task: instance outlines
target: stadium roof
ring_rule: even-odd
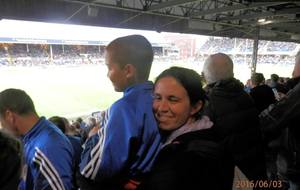
[[[12,20],[2,19],[0,22],[0,43],[25,43],[34,44],[32,43],[41,44],[61,44],[102,45],[106,45],[115,38],[127,35],[134,34],[142,34],[151,42],[153,46],[159,45],[160,46],[170,46],[160,34],[156,32],[152,31],[145,31],[125,29],[116,29],[104,27],[84,26],[76,25],[36,22],[28,21]]]
[[[149,30],[183,33],[189,33],[206,35],[247,38],[255,38],[257,35],[258,27],[260,39],[268,40],[289,41],[300,42],[300,0],[289,1],[277,0],[8,0],[0,0],[0,18],[5,18],[31,20],[89,25]]]

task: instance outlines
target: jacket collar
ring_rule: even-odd
[[[188,124],[186,124],[172,132],[167,138],[163,145],[161,146],[163,147],[171,143],[178,137],[182,135],[187,133],[211,128],[213,126],[213,122],[211,121],[210,121],[209,117],[206,116],[202,116],[202,118],[192,123]]]
[[[142,83],[136,84],[135,84],[126,88],[124,92],[124,95],[126,95],[134,91],[143,90],[152,90],[153,88],[153,83],[151,81],[147,81]]]
[[[41,126],[46,122],[46,118],[44,117],[40,117],[40,118],[36,124],[22,137],[23,142],[27,142],[30,139],[35,136],[35,134],[39,132],[41,129],[41,127],[39,126]]]

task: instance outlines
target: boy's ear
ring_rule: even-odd
[[[132,78],[134,75],[135,77],[136,69],[132,64],[128,64],[124,66],[126,67],[124,68],[126,73],[126,77],[128,78]]]

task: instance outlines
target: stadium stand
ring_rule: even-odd
[[[199,48],[196,58],[195,56],[195,61],[203,62],[207,56],[213,53],[221,52],[229,54],[233,60],[235,64],[241,64],[245,63],[249,65],[251,64],[252,58],[253,40],[245,39],[222,38],[218,37],[211,37]],[[258,64],[294,64],[294,56],[300,47],[300,45],[295,43],[263,41],[259,41],[258,52]]]
[[[92,64],[98,64],[103,63],[103,54],[105,45],[80,45],[75,43],[73,44],[36,44],[0,43],[0,65],[46,65],[50,64],[61,65]],[[230,55],[236,64],[241,64],[245,63],[250,65],[252,58],[253,41],[248,39],[221,38],[219,37],[209,37],[197,50],[197,52],[193,60],[203,62],[207,56],[213,53],[220,52],[226,53]],[[293,64],[295,54],[300,47],[300,45],[295,43],[280,42],[260,41],[259,43],[258,58],[258,64]],[[164,44],[158,44],[154,47],[155,57],[157,59],[161,59],[165,60],[169,58],[176,57],[176,59],[180,58],[180,49],[175,46],[164,47]],[[172,50],[175,48],[178,55],[171,54]]]

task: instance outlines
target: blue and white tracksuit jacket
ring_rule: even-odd
[[[56,126],[47,120],[43,117],[41,117],[37,124],[24,136],[22,140],[24,144],[24,150],[25,164],[22,178],[19,188],[21,190],[44,190],[48,189],[57,190],[69,190],[73,189],[73,167],[74,169],[73,157],[74,155],[72,146],[67,138]]]
[[[97,134],[89,138],[86,143],[81,158],[80,171],[83,176],[89,179],[99,182],[104,182],[120,175],[120,173],[127,175],[126,178],[133,178],[150,170],[159,150],[161,141],[157,125],[152,110],[152,95],[153,85],[150,81],[144,83],[135,85],[126,89],[123,97],[113,104],[106,112],[102,125]]]

